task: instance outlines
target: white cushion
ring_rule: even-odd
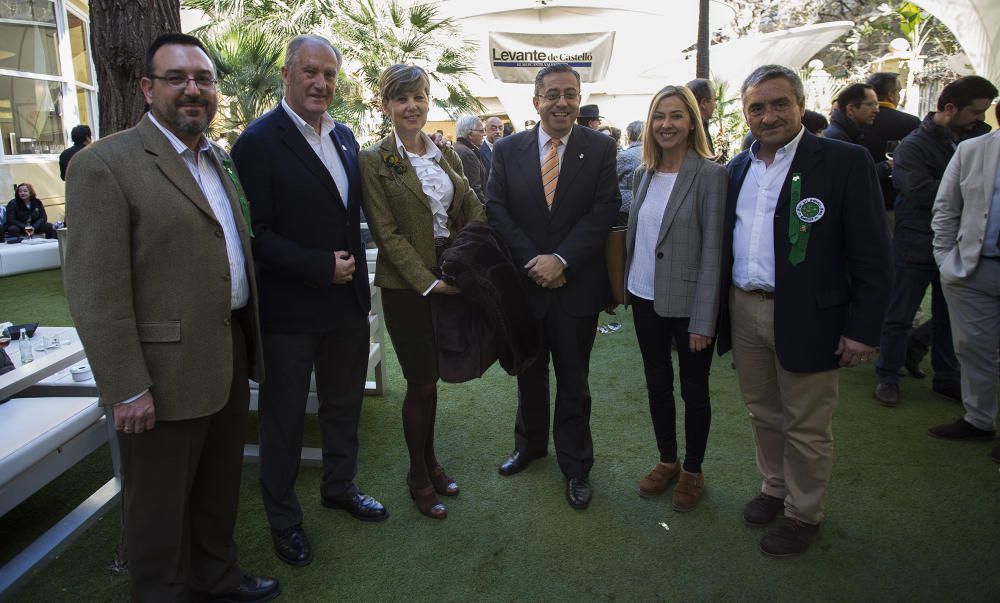
[[[0,484],[5,484],[18,475],[101,419],[104,414],[103,408],[97,405],[97,397],[54,397],[50,398],[15,398],[0,405]]]
[[[57,268],[61,265],[58,242],[54,239],[49,240],[37,239],[31,243],[9,244],[0,243],[0,276],[6,276],[23,273]]]

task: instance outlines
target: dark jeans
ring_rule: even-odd
[[[890,301],[890,305],[882,324],[880,342],[880,354],[876,364],[876,371],[881,381],[898,384],[900,380],[899,371],[903,366],[906,355],[907,336],[916,312],[919,307],[928,286],[932,287],[931,308],[932,322],[931,361],[934,374],[933,381],[935,386],[959,385],[960,367],[954,350],[948,309],[942,290],[938,270],[920,269],[897,265]]]
[[[703,351],[695,352],[690,351],[688,324],[688,317],[664,318],[655,313],[653,302],[632,296],[632,312],[634,325],[643,361],[648,393],[650,413],[662,463],[677,462],[676,415],[671,354],[671,339],[675,342],[678,353],[681,393],[685,406],[684,424],[686,444],[686,454],[683,465],[685,470],[694,473],[700,472],[705,453],[711,420],[709,377],[715,341]]]

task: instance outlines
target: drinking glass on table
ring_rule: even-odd
[[[10,344],[11,338],[9,334],[5,332],[0,332],[0,350],[4,349]]]

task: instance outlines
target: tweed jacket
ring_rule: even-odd
[[[359,165],[362,178],[363,206],[373,237],[379,248],[375,274],[375,285],[395,289],[412,289],[422,295],[438,277],[431,270],[439,265],[434,242],[433,217],[430,205],[415,170],[406,156],[400,156],[397,150],[395,134],[391,133],[377,144],[362,150],[359,155]],[[461,160],[452,149],[442,150],[440,165],[453,183],[455,190],[451,204],[448,209],[448,228],[453,236],[469,220],[486,220],[483,206],[465,178]]]
[[[185,420],[214,414],[227,403],[233,373],[230,274],[223,229],[183,160],[147,115],[135,127],[97,141],[75,155],[67,174],[66,209],[69,228],[64,273],[69,307],[95,377],[102,405],[114,405],[149,388],[153,396],[157,420]],[[232,165],[224,151],[213,145],[213,157],[229,199],[247,267],[252,266],[250,237],[234,184],[227,174]],[[247,269],[250,290],[246,336],[250,377],[261,381],[263,361],[258,322],[257,288],[253,270]]]
[[[696,151],[689,149],[679,171],[660,225],[659,234],[655,248],[654,309],[661,317],[690,317],[689,332],[710,337],[715,337],[720,303],[721,248],[725,214],[728,175],[725,167],[699,156]],[[625,304],[629,305],[628,277],[634,255],[639,211],[645,200],[653,170],[644,170],[635,190],[635,200],[629,213],[625,278]]]
[[[981,256],[990,209],[995,193],[997,174],[1000,169],[1000,130],[992,133],[960,143],[946,168],[936,195],[931,226],[934,233],[933,252],[943,281],[966,278],[974,272]]]

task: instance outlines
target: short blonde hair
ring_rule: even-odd
[[[673,96],[679,97],[687,110],[693,127],[688,137],[688,147],[694,149],[701,156],[705,158],[713,157],[708,145],[707,137],[701,122],[701,116],[697,101],[693,93],[685,86],[668,85],[659,91],[652,99],[643,131],[642,160],[643,167],[647,169],[656,169],[662,159],[662,150],[655,140],[652,131],[653,115],[660,102],[664,99]]]
[[[430,95],[430,84],[428,75],[422,68],[414,65],[394,64],[387,68],[381,73],[378,84],[382,102],[384,103],[401,93],[421,90]]]

